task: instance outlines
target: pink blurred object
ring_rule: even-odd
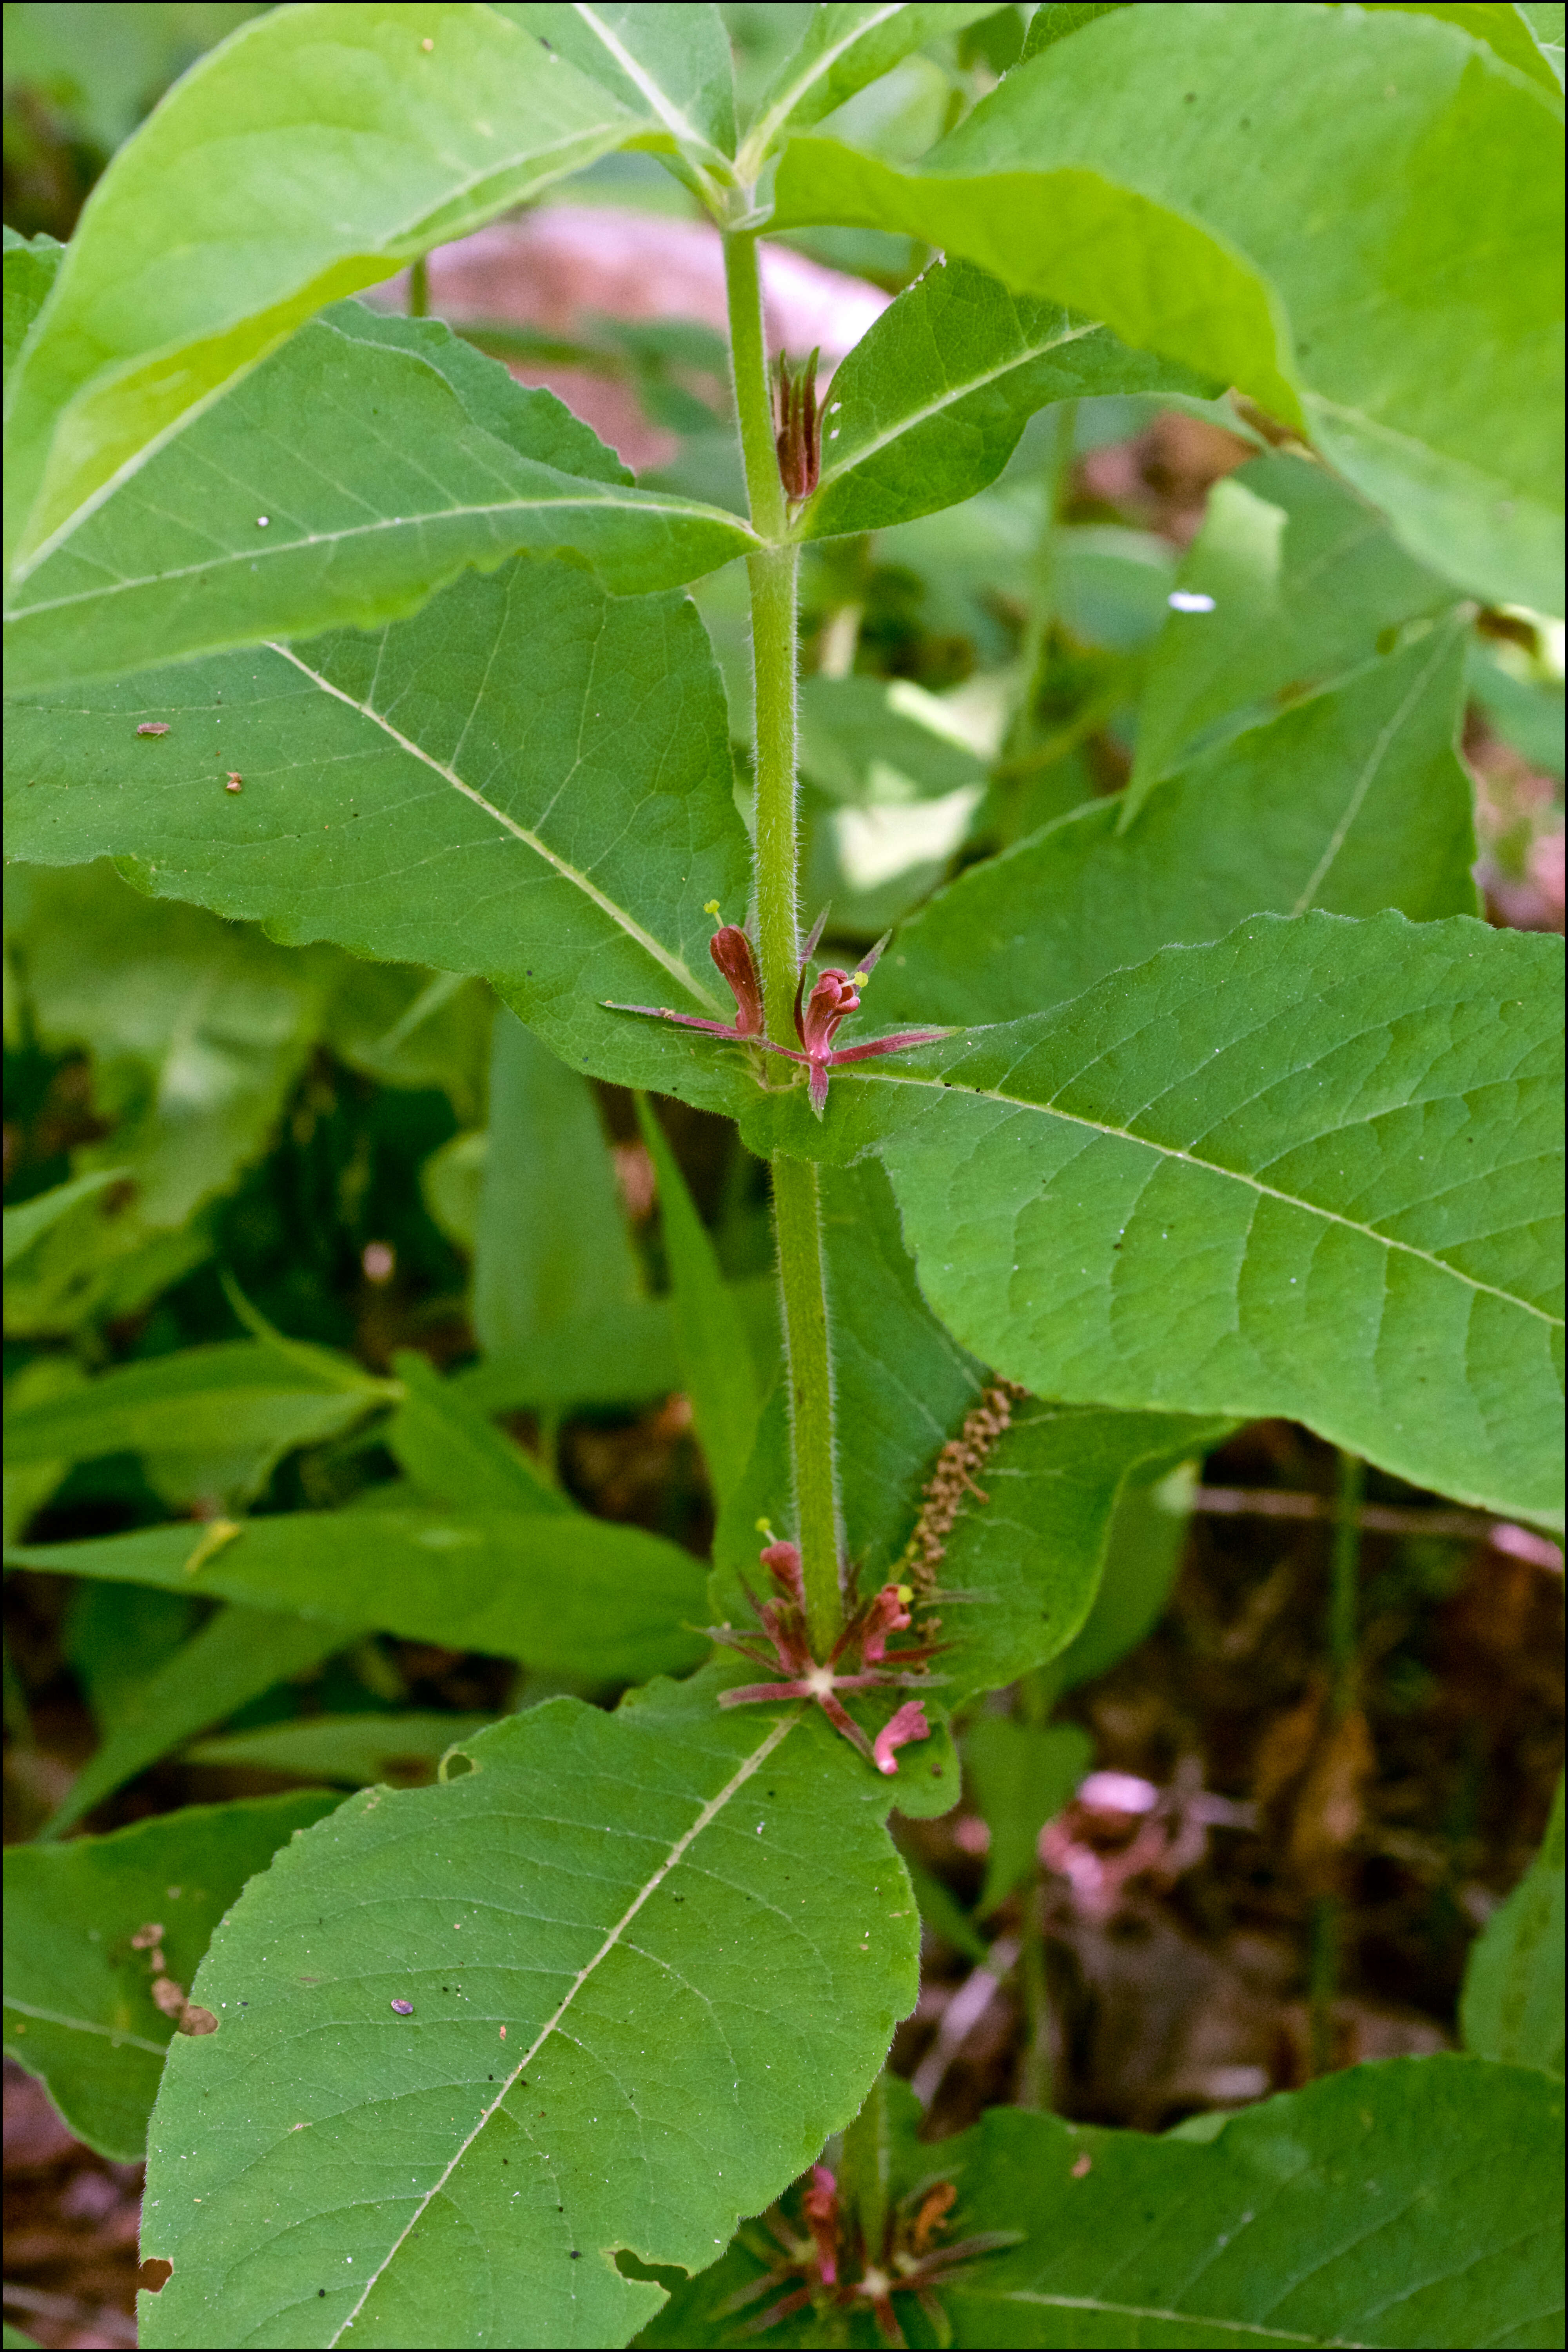
[[[456,320],[501,320],[569,338],[590,312],[636,320],[683,318],[723,331],[727,313],[719,231],[705,224],[595,206],[563,205],[535,211],[521,221],[498,223],[427,257],[431,310]],[[828,268],[774,243],[759,248],[769,349],[803,352],[819,345],[828,369],[861,338],[892,298],[865,281]],[[638,473],[671,461],[679,446],[675,436],[647,422],[630,386],[585,371],[515,362],[510,371],[520,383],[550,387]],[[406,277],[403,275],[373,290],[368,299],[400,310],[406,302]]]
[[[1191,1756],[1179,1763],[1171,1787],[1162,1790],[1142,1777],[1113,1770],[1096,1771],[1083,1780],[1073,1801],[1041,1829],[1037,1851],[1045,1867],[1065,1882],[1070,1909],[1084,1919],[1102,1923],[1122,1909],[1131,1883],[1142,1875],[1168,1887],[1205,1857],[1211,1827],[1255,1827],[1256,1808],[1205,1790],[1200,1760]]]

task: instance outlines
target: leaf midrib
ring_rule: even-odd
[[[887,0],[887,4],[846,32],[842,39],[816,55],[746,134],[742,157],[746,160],[764,158],[778,133],[805,96],[817,82],[826,78],[841,58],[860,40],[901,13],[904,0]]]
[[[287,660],[320,688],[381,730],[398,747],[434,772],[566,879],[703,1005],[717,1013],[723,1009],[679,956],[666,947],[580,871],[550,847],[538,834],[518,823],[460,777],[449,765],[436,759],[374,709],[324,677],[285,644],[271,641],[268,649]]]
[[[1196,1153],[1082,1114],[955,1080],[883,1071],[857,1073],[868,1084],[912,1086],[965,1093],[974,1099],[989,1101],[1051,1119],[1057,1119],[1145,1150],[1160,1157],[1179,1161],[1244,1186],[1261,1196],[1370,1239],[1386,1250],[1414,1258],[1478,1294],[1489,1295],[1544,1322],[1551,1330],[1563,1328],[1563,1318],[1510,1292],[1467,1274],[1429,1251],[1382,1234],[1374,1227],[1270,1185],[1246,1172],[1201,1157]]]
[[[443,2193],[454,2171],[543,2045],[560,2027],[570,2008],[600,1965],[616,1948],[633,1920],[699,1837],[758,1772],[802,1717],[805,1708],[797,1705],[777,1721],[668,1852],[605,1936],[598,1949],[579,1971],[554,2011],[473,2126],[457,2147],[442,2171],[419,2199],[409,2218],[367,2280],[362,2294],[329,2342],[336,2346],[357,2318],[380,2277],[386,2272],[433,2200]]]
[[[817,497],[837,480],[858,469],[887,447],[933,417],[940,416],[963,399],[1056,350],[1106,330],[1100,321],[1089,321],[1013,356],[1001,364],[981,372],[921,409],[909,413],[887,431],[843,455],[822,472]]]
[[[573,0],[575,11],[588,31],[597,39],[667,130],[681,143],[700,149],[711,159],[723,160],[713,142],[699,129],[624,45],[586,0]]]
[[[426,511],[373,518],[365,523],[270,541],[256,549],[225,551],[189,564],[98,584],[70,594],[8,607],[6,619],[24,620],[195,578],[248,568],[252,572],[318,547],[338,548],[384,530],[428,529],[446,521],[504,516],[522,511],[606,510],[725,524],[742,538],[761,544],[742,518],[695,500],[683,500],[647,491],[614,496],[606,493],[555,497],[513,497],[489,503],[455,503]]]

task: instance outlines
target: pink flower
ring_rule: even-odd
[[[868,1664],[881,1663],[885,1654],[886,1636],[889,1633],[907,1630],[912,1622],[907,1602],[910,1596],[910,1588],[895,1586],[889,1583],[882,1587],[874,1598],[868,1617],[861,1646],[863,1661]]]
[[[924,1739],[931,1735],[922,1701],[911,1700],[901,1706],[878,1736],[873,1748],[873,1759],[879,1770],[889,1777],[898,1771],[892,1751],[900,1746]]]

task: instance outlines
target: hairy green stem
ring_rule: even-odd
[[[795,706],[797,550],[784,539],[789,519],[777,464],[755,236],[731,232],[724,240],[734,388],[753,529],[770,544],[749,559],[756,720],[755,887],[758,949],[768,1033],[776,1043],[794,1045],[793,1010],[798,963]],[[841,1622],[831,1370],[817,1173],[815,1164],[774,1157],[773,1181],[784,1328],[789,1376],[795,1513],[813,1647],[820,1657],[831,1648]]]
[[[798,969],[795,654],[797,549],[788,544],[749,557],[754,671],[756,771],[754,864],[758,949],[768,1033],[775,1043],[795,1046],[793,1011]]]
[[[837,1635],[842,1614],[838,1573],[832,1387],[816,1164],[775,1156],[772,1165],[779,1269],[788,1367],[797,1531],[814,1651],[825,1657]]]

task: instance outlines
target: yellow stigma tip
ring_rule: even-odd
[[[770,1542],[774,1540],[773,1531],[770,1520],[764,1517],[755,1520],[755,1531],[766,1537]]]
[[[907,1584],[901,1584],[896,1588],[897,1597],[900,1604],[907,1606],[912,1598],[912,1587]]]
[[[710,916],[718,916],[720,912],[720,903],[715,899],[705,902],[703,911]]]

